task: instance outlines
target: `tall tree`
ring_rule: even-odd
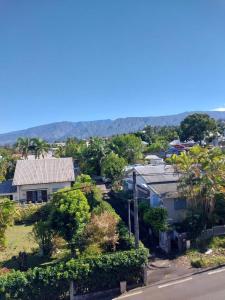
[[[197,145],[197,147],[193,147],[189,153],[183,153],[179,156],[174,155],[170,160],[177,168],[181,173],[181,180],[179,188],[181,195],[187,199],[190,208],[199,210],[202,212],[205,224],[210,224],[215,205],[216,193],[224,192],[225,170],[225,157],[220,149],[215,148],[211,150],[203,149]]]
[[[40,138],[34,138],[32,139],[31,140],[31,145],[30,147],[33,151],[35,155],[35,158],[39,158],[38,159],[42,156],[44,159],[44,155],[48,152],[49,148],[49,144],[47,142]]]
[[[200,142],[200,143],[210,134],[215,132],[217,128],[216,121],[212,118],[211,118],[206,114],[202,114],[196,113],[191,115],[190,115],[184,119],[181,123],[181,138],[183,141],[187,140],[192,139],[196,142]]]
[[[125,135],[120,135],[112,138],[110,145],[111,150],[114,152],[125,159],[129,164],[132,164],[136,162],[140,159],[142,158],[142,153],[143,149],[141,139],[138,137],[132,134],[129,134]]]
[[[82,153],[82,157],[81,168],[84,173],[92,175],[101,175],[101,166],[103,158],[104,158],[108,151],[106,143],[103,139],[99,138],[92,138],[90,141],[89,146],[84,148]]]
[[[125,166],[126,166],[126,160],[125,162],[124,158],[120,157],[116,154],[112,152],[109,154],[103,159],[101,168],[101,172],[103,176],[110,179],[113,183],[117,181],[121,180],[123,175]]]
[[[23,158],[27,159],[28,157],[29,152],[30,150],[31,142],[30,138],[22,137],[21,137],[17,139],[16,145],[16,149],[19,151]]]

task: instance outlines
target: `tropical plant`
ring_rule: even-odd
[[[35,155],[35,158],[39,158],[38,159],[42,156],[44,159],[44,155],[48,152],[49,148],[49,144],[45,141],[39,138],[34,138],[30,140],[32,141],[31,142],[30,149],[32,149]]]
[[[29,150],[30,152],[31,143],[31,139],[26,137],[21,137],[17,139],[16,145],[16,149],[19,151],[23,158],[27,159],[28,158]]]
[[[193,147],[189,153],[183,153],[179,156],[174,155],[170,160],[181,174],[181,179],[179,187],[180,194],[188,200],[188,206],[192,209],[202,210],[205,225],[211,223],[212,216],[215,206],[215,199],[217,193],[224,192],[225,170],[225,157],[220,149],[215,148],[211,150],[205,149],[198,146]]]

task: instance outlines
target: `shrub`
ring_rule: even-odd
[[[85,236],[88,244],[95,244],[99,245],[101,249],[107,251],[107,250],[111,250],[115,251],[118,240],[117,225],[118,221],[115,217],[114,215],[109,212],[105,211],[99,215],[95,215],[93,214],[89,223],[86,227],[84,233]]]
[[[36,222],[40,219],[40,210],[41,212],[44,208],[46,204],[39,205],[35,204],[29,204],[23,205],[25,206],[19,204],[19,205],[16,206],[16,211],[14,221],[14,223],[18,225],[25,224],[27,225],[32,224]]]
[[[33,235],[38,244],[43,255],[47,256],[51,256],[53,252],[54,248],[54,237],[55,235],[51,228],[49,227],[49,223],[46,221],[40,221],[36,223],[35,224],[33,228]]]
[[[45,268],[37,268],[31,269],[26,272],[15,271],[6,275],[0,277],[0,296],[6,299],[25,300],[41,300],[58,299],[67,294],[70,280],[74,280],[76,284],[76,293],[84,293],[97,291],[110,288],[118,287],[120,281],[126,280],[129,283],[136,283],[141,281],[142,266],[147,263],[148,250],[140,246],[140,249],[101,255],[97,255],[94,257],[89,257],[78,259],[73,259],[65,263],[60,263],[53,266],[49,266]]]
[[[135,244],[134,239],[134,235],[133,237],[132,233],[130,237],[128,229],[122,220],[120,220],[120,222],[118,224],[117,229],[119,236],[118,244],[117,246],[117,250],[128,250],[133,249]]]
[[[14,203],[10,200],[6,198],[2,198],[4,199],[0,199],[0,248],[3,247],[4,249],[5,245],[5,235],[7,227],[13,224],[14,214],[15,206],[14,208]]]
[[[152,227],[152,229],[156,231],[156,232],[161,231],[165,231],[167,228],[167,220],[168,214],[166,209],[164,208],[158,207],[156,208],[150,208],[144,213],[143,218],[144,222],[148,225]]]

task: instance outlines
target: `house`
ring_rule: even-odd
[[[146,154],[145,159],[149,164],[155,165],[164,164],[164,160],[156,155],[147,155]]]
[[[15,172],[13,180],[9,180],[1,183],[0,186],[0,197],[7,197],[11,199],[16,201],[27,202],[33,202],[33,203],[46,201],[49,199],[49,195],[61,188],[70,187],[75,180],[73,161],[72,158],[53,158],[49,159],[23,160],[18,160],[16,166]]]
[[[133,186],[133,179],[132,174],[135,169],[136,173],[136,177],[138,198],[141,198],[149,201],[151,207],[166,207],[168,214],[168,219],[170,223],[174,223],[182,221],[184,219],[186,211],[186,199],[179,199],[178,188],[180,178],[180,174],[174,170],[173,166],[169,165],[160,165],[144,165],[135,167],[127,171],[126,177],[124,181],[124,186],[126,190],[132,190]]]

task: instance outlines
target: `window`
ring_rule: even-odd
[[[179,210],[186,209],[187,205],[186,204],[186,199],[175,199],[174,202],[174,208],[175,210]]]

